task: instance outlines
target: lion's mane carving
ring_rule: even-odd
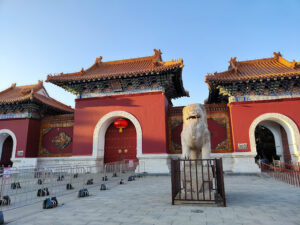
[[[192,104],[183,108],[183,129],[181,134],[182,152],[182,159],[209,159],[210,157],[211,146],[210,143],[210,133],[208,129],[207,122],[206,113],[204,105],[198,104]]]

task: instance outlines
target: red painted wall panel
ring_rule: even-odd
[[[39,144],[40,134],[40,128],[41,124],[40,120],[32,119],[29,120],[28,132],[27,145],[25,157],[37,157],[38,155]]]
[[[73,127],[57,127],[55,128],[47,128],[50,130],[45,134],[43,135],[42,140],[42,148],[47,150],[48,152],[48,156],[62,156],[62,154],[71,154],[72,152],[72,147],[73,131]],[[68,137],[69,139],[70,140],[66,141],[66,145],[62,148],[58,148],[60,147],[55,144],[55,138],[56,136],[62,133]],[[46,154],[42,156],[47,156]]]
[[[222,142],[229,137],[227,137],[227,132],[226,127],[224,127],[220,125],[215,121],[213,119],[209,118],[208,120],[207,118],[208,128],[209,129],[211,136],[211,148],[214,149]],[[182,123],[174,129],[172,131],[172,136],[171,136],[173,140],[171,140],[180,146],[181,146],[181,134],[183,127],[183,123]]]
[[[76,99],[74,128],[73,155],[91,155],[93,146],[93,135],[95,127],[99,120],[106,114],[113,111],[125,111],[136,117],[142,128],[143,139],[142,140],[142,147],[143,153],[167,153],[167,143],[166,128],[167,124],[166,117],[166,107],[167,101],[163,93],[164,92],[152,92],[141,94],[123,95],[83,99]]]
[[[285,99],[264,101],[248,102],[239,102],[229,103],[233,138],[233,145],[234,151],[240,151],[238,152],[247,151],[251,151],[250,147],[249,130],[251,123],[259,116],[266,113],[279,113],[284,115],[288,117],[294,121],[297,125],[299,130],[300,122],[300,116],[299,118],[300,110],[300,98],[295,98],[293,99]],[[248,143],[248,150],[238,150],[238,143]]]
[[[39,124],[39,120],[29,119],[10,119],[6,120],[0,120],[0,130],[3,129],[7,129],[12,131],[16,136],[17,142],[16,151],[16,157],[20,157],[17,154],[18,150],[23,150],[24,152],[24,156],[20,156],[22,157],[26,156],[27,157],[33,157],[37,155],[39,139],[39,131],[40,133]]]

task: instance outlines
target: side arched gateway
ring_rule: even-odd
[[[287,145],[290,153],[291,159],[294,162],[298,162],[300,159],[299,151],[300,141],[300,137],[299,130],[296,124],[293,120],[286,116],[282,114],[276,113],[266,113],[257,117],[252,123],[249,129],[249,136],[250,140],[251,152],[256,155],[257,153],[255,137],[255,130],[256,128],[259,124],[266,125],[274,123],[280,125],[284,130],[286,134],[287,138]],[[275,143],[276,141],[276,135],[275,137]]]
[[[93,157],[98,158],[104,158],[105,144],[105,138],[106,132],[109,127],[116,119],[121,118],[125,118],[129,120],[134,126],[136,131],[136,149],[137,153],[136,157],[139,158],[142,154],[142,129],[138,120],[131,114],[127,112],[123,111],[113,111],[103,116],[98,122],[95,128],[93,136]]]
[[[0,160],[0,164],[6,166],[12,166],[12,161],[15,159],[16,149],[17,140],[15,135],[11,130],[5,129],[1,129],[0,132],[0,155],[1,159]]]

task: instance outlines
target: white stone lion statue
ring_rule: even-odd
[[[182,152],[182,159],[209,159],[211,150],[210,138],[210,134],[207,123],[206,113],[204,105],[198,104],[192,104],[183,108],[183,129],[181,134]]]

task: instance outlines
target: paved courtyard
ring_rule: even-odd
[[[56,208],[42,211],[40,203],[10,211],[4,212],[5,222],[14,225],[52,224],[89,225],[104,224],[108,225],[131,224],[174,224],[183,225],[194,224],[203,225],[226,224],[231,225],[240,224],[258,225],[262,224],[283,225],[296,224],[300,225],[300,189],[263,176],[233,176],[227,175],[225,178],[225,184],[228,207],[207,207],[196,205],[171,205],[171,190],[170,177],[166,176],[155,177],[150,176],[122,185],[116,186],[107,191],[99,191],[98,188],[91,189],[92,196],[85,198],[79,199],[75,197],[75,193],[63,198],[59,198],[60,206]]]

